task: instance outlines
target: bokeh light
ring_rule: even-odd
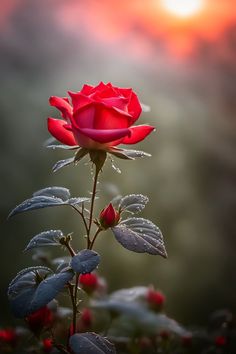
[[[161,0],[162,5],[164,8],[172,13],[177,16],[184,17],[188,17],[193,15],[199,12],[203,5],[203,1],[201,0]]]

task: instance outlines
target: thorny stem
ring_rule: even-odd
[[[86,230],[87,236],[87,249],[92,249],[95,241],[98,235],[102,230],[99,226],[92,240],[90,240],[90,236],[92,225],[93,218],[94,204],[96,195],[96,191],[99,173],[100,169],[96,167],[95,174],[94,178],[92,194],[89,220],[88,224],[87,222],[84,215],[84,206],[82,206],[82,211],[81,211],[74,206],[72,206],[74,210],[78,212],[82,218]],[[78,292],[79,274],[76,274],[76,280],[74,286],[70,283],[68,283],[69,294],[70,294],[72,305],[73,310],[72,333],[74,334],[76,333],[77,321],[77,298]],[[72,258],[76,254],[68,241],[65,245],[69,251]]]
[[[76,253],[75,252],[71,246],[69,242],[67,242],[64,244],[65,246],[68,250],[72,258],[73,257],[74,257]]]
[[[76,332],[76,327],[77,311],[77,307],[76,298],[74,297],[73,290],[73,285],[70,283],[68,283],[69,294],[70,294],[73,310],[73,315],[72,330],[72,334],[75,334]]]
[[[75,207],[77,206],[72,205],[72,207],[75,211],[79,213],[83,221],[86,231],[87,235],[88,233],[88,227],[84,214],[84,205],[82,205],[82,211],[80,211],[80,210]]]
[[[102,228],[98,227],[98,228],[91,242],[90,241],[89,249],[92,250],[93,246],[98,235],[102,230]]]
[[[92,195],[91,204],[90,215],[88,229],[88,235],[87,233],[88,241],[88,247],[90,250],[90,243],[91,243],[90,239],[90,235],[92,223],[93,217],[94,204],[96,193],[97,184],[98,180],[99,172],[100,170],[96,167],[94,179]]]
[[[79,279],[79,275],[77,272],[76,277],[75,285],[74,294],[74,301],[76,305],[76,310],[77,310],[77,301],[78,287]],[[75,329],[76,327],[76,319],[77,311],[76,311],[75,320]]]

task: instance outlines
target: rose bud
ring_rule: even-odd
[[[168,340],[170,337],[170,332],[164,330],[160,332],[160,336],[162,339],[163,340]]]
[[[44,339],[43,340],[43,350],[45,353],[49,353],[51,352],[53,348],[53,344],[52,344],[53,342],[51,338],[46,338]]]
[[[3,329],[1,330],[0,331],[0,345],[2,344],[6,344],[12,347],[14,347],[16,345],[18,337],[15,330],[13,329]]]
[[[97,289],[98,285],[99,284],[97,275],[93,273],[85,273],[87,274],[82,274],[79,276],[79,280],[80,286],[83,290],[89,294],[91,294]]]
[[[215,345],[219,347],[222,347],[226,345],[226,341],[227,342],[225,337],[223,336],[217,336],[215,339]]]
[[[192,344],[192,339],[193,339],[191,334],[187,334],[181,337],[181,342],[183,347],[190,347]]]
[[[152,342],[150,338],[148,337],[142,336],[144,337],[139,338],[138,341],[138,346],[142,349],[144,350],[152,347]]]
[[[119,212],[115,210],[112,204],[111,203],[101,211],[100,216],[100,222],[101,226],[105,229],[115,226],[119,222],[120,216]]]
[[[135,144],[145,139],[155,128],[149,125],[141,125],[135,126],[133,125],[138,119],[142,111],[141,105],[137,96],[132,89],[115,87],[110,83],[105,84],[101,82],[96,86],[84,85],[80,92],[69,92],[71,101],[67,98],[52,96],[49,101],[50,105],[56,107],[61,113],[61,119],[48,118],[48,129],[52,136],[62,143],[71,146],[77,146],[91,150],[102,150],[108,151],[120,144]]]
[[[54,320],[52,311],[46,306],[45,306],[26,317],[26,320],[30,329],[33,333],[38,334],[45,328],[50,328]]]
[[[151,309],[157,312],[161,311],[165,302],[165,296],[159,291],[155,291],[154,289],[150,288],[149,287],[147,294],[146,299]]]
[[[78,322],[78,332],[85,332],[91,329],[92,324],[93,320],[93,318],[91,310],[87,308],[84,308],[81,313]]]

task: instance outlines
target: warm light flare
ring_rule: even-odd
[[[162,6],[167,10],[173,14],[180,17],[188,17],[194,15],[199,12],[202,7],[203,3],[203,0],[161,0]]]

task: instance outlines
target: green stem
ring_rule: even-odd
[[[75,300],[75,298],[73,292],[73,285],[69,283],[68,286],[69,292],[71,299],[73,311],[73,315],[72,328],[72,334],[75,334],[76,332],[76,327],[77,311],[77,304]]]
[[[87,233],[88,241],[88,248],[90,248],[90,242],[91,244],[90,238],[90,234],[92,225],[93,217],[94,205],[96,193],[96,191],[98,179],[100,169],[97,168],[97,165],[96,167],[94,179],[92,195],[91,204],[90,215],[88,229],[88,235]]]
[[[76,253],[75,252],[71,246],[69,242],[64,244],[66,245],[65,246],[68,250],[72,258],[73,257],[74,257]]]
[[[99,227],[96,232],[91,242],[90,243],[89,248],[91,251],[93,247],[97,237],[102,230],[100,227]]]
[[[83,212],[83,208],[82,211],[82,213],[78,208],[77,210],[76,206],[72,205],[72,208],[76,211],[78,212],[82,219],[85,227],[86,233],[88,233],[88,226]]]
[[[77,272],[76,277],[75,285],[74,294],[74,301],[76,305],[76,310],[77,308],[77,301],[78,289],[79,279],[79,275]],[[76,311],[76,315],[77,317],[77,313]],[[76,320],[75,318],[75,322],[76,324]]]

